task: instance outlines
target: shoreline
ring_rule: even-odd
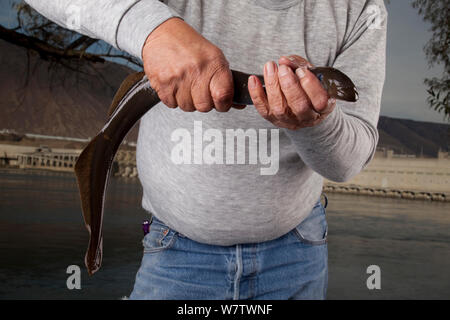
[[[403,200],[409,200],[435,202],[450,202],[450,194],[439,192],[433,192],[421,190],[404,190],[384,188],[378,188],[356,185],[341,185],[329,183],[325,183],[323,189],[323,193],[330,193],[343,194],[384,198],[389,198]],[[39,169],[28,169],[0,167],[0,174],[6,173],[11,174],[29,175],[50,176],[63,176],[76,178],[74,172]],[[117,176],[113,176],[113,178],[120,178],[133,181],[138,181],[137,177]]]
[[[51,176],[73,176],[75,179],[75,173],[72,171],[60,171],[54,170],[34,169],[28,168],[24,169],[16,167],[0,167],[0,174],[6,173],[10,174],[27,175]]]
[[[439,192],[434,192],[418,190],[406,190],[383,188],[377,188],[364,186],[354,185],[345,185],[329,184],[329,183],[324,185],[323,192],[342,194],[354,195],[359,196],[364,196],[384,198],[389,198],[403,200],[412,200],[419,201],[417,200],[432,202],[450,202],[450,194]]]

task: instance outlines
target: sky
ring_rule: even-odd
[[[430,25],[424,22],[415,9],[411,8],[411,0],[393,0],[386,5],[389,14],[388,23],[387,55],[386,78],[382,101],[381,114],[391,117],[442,123],[447,123],[441,114],[429,108],[426,101],[427,97],[426,87],[423,82],[426,77],[439,76],[444,68],[439,66],[429,69],[423,48],[432,35],[429,31]],[[0,23],[7,27],[15,27],[15,14],[10,8],[11,0],[0,0]]]
[[[443,115],[429,108],[426,101],[428,94],[426,91],[427,87],[423,83],[423,78],[441,75],[443,68],[438,66],[433,69],[429,69],[425,54],[423,48],[431,37],[430,29],[430,25],[423,22],[422,18],[418,15],[416,10],[411,7],[409,0],[393,0],[387,5],[388,15],[387,63],[386,70],[386,80],[383,94],[381,114],[393,117],[425,121],[445,123]]]

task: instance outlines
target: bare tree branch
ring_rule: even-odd
[[[74,45],[61,49],[37,38],[25,35],[14,30],[6,28],[0,25],[0,39],[1,39],[36,52],[45,60],[53,59],[58,61],[63,60],[84,60],[92,62],[98,62],[102,63],[105,62],[105,58],[118,58],[129,62],[137,66],[141,65],[131,56],[123,54],[117,54],[101,53],[97,54],[86,52],[86,49],[91,45],[97,41],[89,38]],[[76,47],[80,44],[84,44],[83,48],[80,50],[72,49],[72,47]]]

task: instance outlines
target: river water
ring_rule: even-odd
[[[88,276],[83,263],[84,254],[88,240],[82,219],[75,178],[71,175],[54,173],[17,173],[5,171],[0,174],[0,299],[119,299],[130,294],[142,254],[142,233],[140,223],[148,216],[140,206],[141,188],[138,180],[112,179],[109,189],[106,208],[104,234],[104,259],[102,269],[92,277]],[[450,299],[450,203],[440,203],[329,194],[329,206],[327,210],[329,229],[329,299]],[[81,290],[68,290],[66,286],[67,277],[66,270],[69,265],[81,266]],[[380,266],[381,273],[381,290],[369,290],[366,284],[367,268],[372,265]]]

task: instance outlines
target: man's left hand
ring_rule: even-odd
[[[250,95],[256,108],[263,118],[271,122],[278,127],[296,130],[301,128],[315,126],[321,122],[333,111],[336,104],[336,99],[330,99],[326,91],[322,86],[320,82],[314,74],[307,69],[311,66],[308,61],[299,56],[293,55],[288,57],[281,57],[279,60],[279,68],[274,61],[266,62],[264,69],[264,78],[267,95],[264,91],[262,84],[256,76],[249,77],[248,86]]]

